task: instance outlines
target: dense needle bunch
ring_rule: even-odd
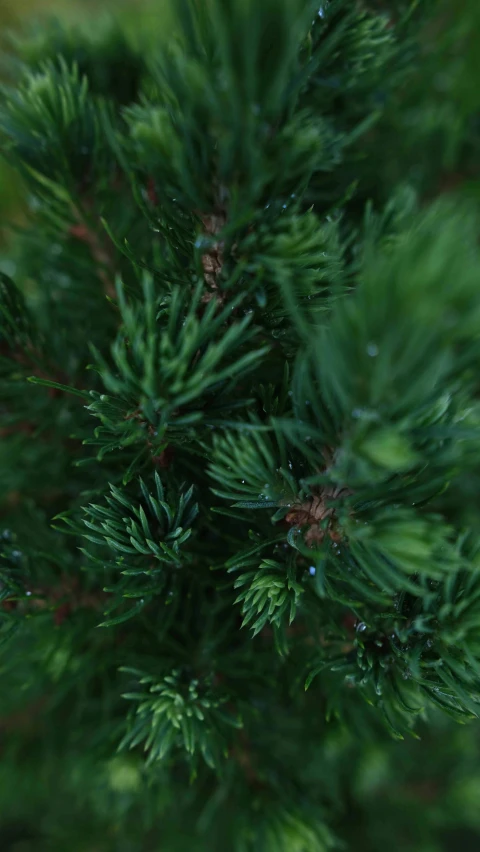
[[[1,150],[22,176],[30,209],[25,226],[12,238],[0,281],[1,496],[0,593],[2,708],[12,765],[18,766],[26,747],[51,780],[60,764],[78,832],[51,809],[38,820],[27,849],[273,852],[323,852],[348,836],[343,755],[354,755],[367,731],[372,742],[413,735],[440,710],[463,722],[480,715],[480,419],[478,367],[480,360],[479,220],[475,171],[479,148],[478,107],[441,18],[427,3],[284,0],[178,0],[175,31],[143,52],[115,27],[90,36],[54,29],[18,44],[23,65],[14,64],[0,106]],[[354,840],[369,852],[383,848],[379,839]],[[432,73],[444,96],[428,88]],[[465,21],[479,18],[466,4]],[[32,815],[43,810],[33,795]]]

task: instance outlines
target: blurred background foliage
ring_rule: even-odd
[[[335,726],[326,729],[325,738],[317,747],[335,766],[342,765],[343,789],[339,794],[338,830],[351,848],[364,852],[453,852],[478,852],[480,848],[480,725],[461,726],[435,714],[420,732],[422,739],[399,743],[379,736],[360,742]],[[416,85],[400,94],[410,109],[393,111],[376,144],[389,145],[397,153],[389,159],[389,174],[383,176],[386,188],[402,181],[406,162],[417,173],[426,199],[444,192],[456,192],[480,199],[479,159],[480,153],[480,0],[423,0],[437,7],[436,25],[423,35],[426,61]],[[85,837],[79,839],[78,849],[85,849],[89,831],[98,839],[91,852],[110,849],[111,831],[115,832],[115,811],[131,812],[130,831],[125,832],[115,848],[131,852],[138,849],[135,838],[139,829],[134,806],[142,780],[140,769],[131,758],[119,757],[102,766],[92,766],[88,785],[72,771],[73,760],[60,761],[54,752],[44,754],[42,778],[37,777],[38,762],[28,751],[29,737],[25,737],[25,752],[16,777],[12,777],[12,761],[7,759],[9,719],[0,719],[0,799],[0,851],[25,852],[34,847],[35,839],[25,829],[25,801],[29,809],[29,824],[48,834],[49,802],[56,800],[55,819],[63,808],[64,825],[84,814]],[[34,45],[38,18],[54,17],[66,24],[94,29],[100,26],[102,17],[113,14],[126,29],[128,37],[145,41],[170,37],[169,0],[0,0],[0,36],[8,55],[11,30],[29,34]],[[3,162],[0,166],[0,237],[8,238],[7,222],[22,220],[22,187]],[[161,848],[167,852],[175,852],[178,840],[166,826]],[[396,0],[378,0],[372,4],[394,14]],[[8,57],[0,69],[5,80],[11,72]],[[60,824],[56,824],[59,852],[64,849]],[[147,849],[158,850],[158,834]],[[105,846],[97,844],[105,825]],[[187,827],[189,800],[185,799],[185,822]],[[376,169],[374,158],[364,167]]]
[[[37,48],[41,53],[41,45],[49,31],[60,25],[63,29],[82,30],[89,34],[99,32],[114,19],[131,40],[146,45],[152,40],[158,41],[169,37],[172,19],[170,0],[0,0],[0,48],[1,52],[0,79],[3,83],[10,80],[15,67],[14,57],[17,38],[27,39],[33,51]],[[23,188],[17,174],[0,158],[0,245],[8,238],[8,224],[21,219]]]

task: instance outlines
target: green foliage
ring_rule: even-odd
[[[255,832],[246,832],[239,838],[238,847],[238,852],[254,852],[260,842],[267,850],[276,848],[281,852],[325,852],[336,845],[330,833],[323,824],[315,819],[315,814],[306,812],[301,807],[293,808],[285,804],[275,807],[268,804],[262,811],[260,801],[257,805],[257,824]]]
[[[126,693],[123,697],[139,703],[131,721],[129,731],[118,748],[131,748],[145,741],[144,747],[148,754],[148,763],[163,759],[173,747],[181,746],[192,757],[197,751],[211,768],[218,766],[221,757],[227,757],[224,732],[230,727],[241,728],[241,721],[221,708],[229,699],[225,696],[218,696],[208,682],[199,683],[197,679],[190,680],[178,670],[174,670],[160,680],[150,675],[143,675],[138,684],[149,688],[143,692]],[[141,675],[142,673],[125,669],[132,674]]]
[[[8,96],[0,120],[0,127],[5,139],[5,151],[13,161],[20,164],[25,176],[30,179],[38,193],[46,193],[52,197],[52,201],[67,202],[71,193],[88,184],[96,184],[105,174],[109,161],[104,148],[100,143],[101,131],[101,110],[93,100],[88,97],[88,83],[86,77],[81,78],[76,65],[70,69],[64,60],[58,68],[46,62],[38,72],[27,75],[21,87]]]
[[[16,288],[14,284],[7,276],[2,274],[0,278],[0,308],[2,319],[2,324],[1,329],[2,333],[1,344],[10,349],[14,348],[16,344],[28,345],[31,341],[31,324],[29,321],[28,313],[22,293]]]
[[[298,42],[308,17],[301,4],[281,0],[281,6],[269,0],[253,13],[253,3],[249,1],[241,7],[235,2],[213,3],[196,13],[188,2],[179,4],[183,45],[162,59],[154,103],[134,108],[130,114],[131,137],[135,160],[153,176],[163,195],[174,197],[191,211],[209,209],[215,203],[224,203],[222,187],[227,187],[231,220],[252,215],[252,209],[275,185],[275,193],[292,191],[303,172],[303,157],[309,157],[313,169],[325,160],[322,142],[324,123],[319,117],[313,126],[301,115],[282,132],[271,133],[274,125],[282,119],[287,103],[293,101],[294,93],[289,91],[293,73],[298,67]]]
[[[272,623],[279,627],[287,612],[290,624],[294,619],[298,602],[305,589],[295,579],[294,568],[290,565],[285,575],[285,566],[275,560],[263,559],[257,571],[243,573],[235,582],[235,588],[246,586],[237,597],[236,602],[242,602],[242,606],[245,616],[242,626],[251,622],[254,635],[258,634],[267,622]]]
[[[155,478],[155,497],[149,492],[144,482],[140,479],[141,502],[136,502],[132,496],[110,485],[110,495],[103,506],[91,504],[86,508],[83,523],[90,532],[83,532],[83,537],[94,544],[108,546],[112,556],[105,562],[89,552],[85,553],[95,564],[120,570],[122,577],[120,583],[105,591],[114,592],[116,597],[114,605],[108,608],[109,613],[126,599],[140,599],[135,608],[102,624],[102,626],[119,623],[139,611],[152,596],[160,594],[172,596],[175,592],[175,572],[183,568],[184,559],[183,546],[193,532],[191,527],[198,512],[198,506],[192,503],[193,487],[179,495],[175,502],[166,502],[164,490],[157,472]],[[75,527],[67,517],[66,522]]]
[[[99,395],[89,409],[102,420],[104,431],[117,433],[119,414],[124,411],[124,422],[120,428],[130,438],[132,431],[129,420],[140,417],[152,430],[155,443],[160,443],[169,429],[181,437],[189,425],[204,420],[203,400],[216,398],[210,409],[218,417],[239,404],[234,394],[238,376],[248,374],[268,351],[267,347],[252,349],[246,345],[256,336],[249,317],[227,324],[237,305],[234,301],[219,313],[213,300],[207,303],[200,315],[203,285],[197,286],[188,305],[184,289],[177,287],[163,298],[155,299],[152,278],[144,278],[144,303],[129,305],[120,290],[119,303],[124,323],[112,348],[114,371],[97,355],[101,377],[108,394]]]
[[[210,471],[211,477],[223,486],[222,490],[216,489],[213,492],[224,499],[237,501],[233,504],[245,508],[270,508],[278,506],[289,499],[293,500],[298,492],[298,486],[291,471],[291,466],[287,459],[285,444],[279,444],[263,431],[261,424],[248,423],[239,425],[238,431],[213,437],[214,453]],[[281,467],[276,464],[282,462]]]
[[[3,609],[0,619],[0,645],[9,641],[19,625],[16,610],[18,605],[18,601],[25,598],[25,581],[28,574],[24,556],[17,548],[16,540],[9,529],[3,529],[0,542],[0,605]]]
[[[170,37],[156,27],[143,47],[114,26],[88,34],[51,27],[20,40],[0,106],[0,131],[5,155],[22,175],[29,195],[27,223],[12,234],[7,258],[0,258],[0,678],[0,728],[9,734],[0,775],[0,810],[36,830],[23,836],[0,822],[0,845],[31,850],[221,852],[324,852],[336,846],[378,852],[395,836],[399,852],[443,852],[458,801],[475,799],[479,773],[464,762],[460,788],[440,760],[438,742],[454,741],[478,756],[476,717],[480,708],[479,457],[478,110],[469,27],[477,18],[467,2],[461,15],[429,3],[284,0],[179,0]],[[405,790],[421,784],[425,753],[434,777],[449,777],[427,822],[419,793],[406,805]],[[461,818],[478,840],[479,820],[464,806]],[[444,717],[471,723],[463,739]],[[381,825],[377,798],[385,804],[391,831]],[[14,783],[26,791],[13,803],[8,788]],[[405,755],[418,755],[407,772]],[[409,743],[421,733],[427,745]]]
[[[88,81],[90,91],[94,94],[110,98],[121,105],[134,101],[138,95],[145,70],[145,59],[132,44],[121,27],[102,19],[95,22],[95,27],[87,23],[83,29],[69,27],[55,20],[39,29],[28,31],[20,36],[12,39],[16,55],[34,71],[42,72],[44,63],[50,61],[57,65],[60,73],[64,62],[70,67],[76,67],[81,78],[85,77]]]

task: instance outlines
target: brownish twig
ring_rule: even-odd
[[[208,250],[202,256],[202,264],[204,272],[205,281],[218,296],[218,281],[222,272],[224,260],[224,241],[220,240],[212,243]],[[209,236],[216,236],[221,232],[226,223],[226,215],[223,210],[213,214],[200,215],[205,234]],[[209,300],[214,296],[211,294]]]
[[[309,498],[304,502],[294,504],[284,519],[289,525],[297,527],[308,527],[304,539],[306,544],[311,546],[322,542],[327,534],[333,542],[341,541],[341,535],[336,526],[335,509],[329,502],[349,493],[347,489],[337,486],[325,486],[320,493]],[[322,522],[328,520],[327,526]]]

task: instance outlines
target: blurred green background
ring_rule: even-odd
[[[54,21],[95,31],[109,20],[117,20],[134,41],[140,40],[144,43],[153,38],[160,40],[170,35],[172,18],[170,0],[0,0],[0,48],[2,55],[0,66],[0,79],[8,81],[9,69],[9,58],[14,52],[13,38],[24,35],[34,39],[46,23],[51,25]],[[0,243],[4,244],[8,237],[8,225],[20,219],[22,210],[22,187],[13,171],[0,158]]]
[[[480,852],[480,729],[478,724],[462,726],[434,714],[429,725],[420,727],[421,740],[399,743],[386,739],[358,742],[347,732],[332,731],[324,743],[311,746],[320,750],[319,759],[341,767],[343,776],[341,796],[347,801],[348,823],[341,826],[341,833],[357,852],[451,852]],[[35,33],[39,20],[55,16],[61,20],[89,27],[99,27],[104,16],[109,15],[119,20],[134,38],[168,38],[171,32],[172,18],[168,0],[0,0],[0,36],[8,53],[10,30]],[[42,812],[50,795],[64,797],[66,802],[81,803],[83,779],[59,770],[58,764],[44,767],[42,782],[25,767],[13,778],[11,764],[0,762],[0,825],[7,819],[20,819],[22,796],[32,801],[32,812]],[[474,44],[480,36],[466,18],[463,47],[458,50],[460,28],[444,33],[446,40],[455,38],[454,53],[459,58],[450,65],[451,76],[436,82],[442,85],[442,109],[447,109],[449,103],[464,103],[466,112],[471,113],[471,97],[478,104],[480,85],[480,52]],[[22,219],[22,187],[9,168],[0,160],[0,240],[8,241],[8,224]],[[117,773],[110,770],[104,775],[92,777],[92,793],[99,811],[109,814],[112,796],[122,784]],[[479,180],[467,173],[465,187],[471,195],[479,197]],[[0,834],[0,852],[12,848],[8,838]],[[122,790],[122,801],[128,811],[130,792],[128,787]],[[463,7],[465,0],[450,0],[451,6]],[[8,66],[2,65],[2,76],[8,76]],[[136,799],[134,788],[130,799]],[[475,7],[469,0],[470,12]]]

